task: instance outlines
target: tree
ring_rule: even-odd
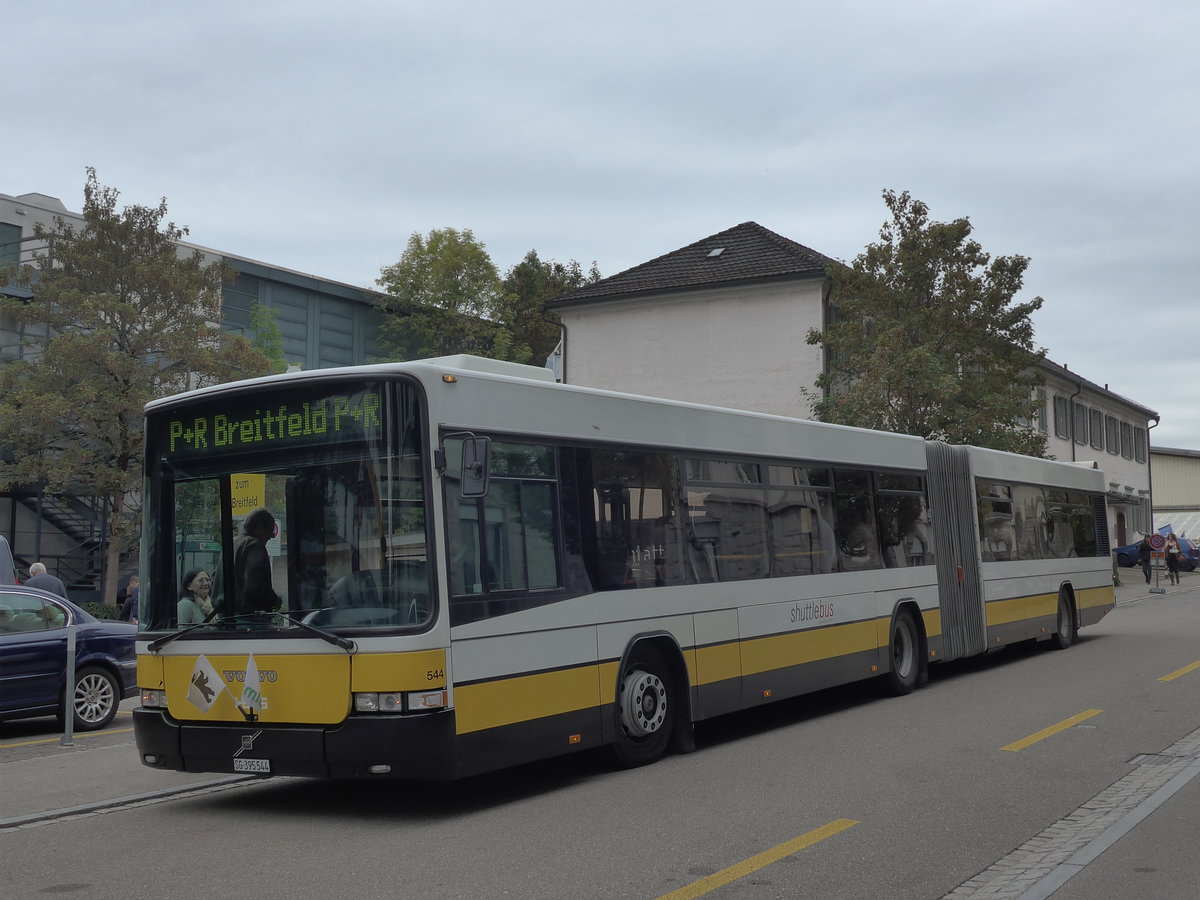
[[[251,303],[249,316],[250,344],[262,353],[269,360],[272,372],[278,374],[288,370],[289,364],[284,354],[282,339],[282,332],[277,320],[275,310],[255,300]]]
[[[484,245],[476,240],[471,230],[443,229],[431,231],[425,238],[414,232],[400,261],[383,269],[377,283],[387,293],[378,303],[386,315],[380,329],[380,356],[388,360],[465,353],[541,366],[559,342],[560,329],[557,316],[544,314],[542,307],[548,299],[601,278],[594,262],[587,274],[575,259],[566,264],[542,260],[533,249],[501,279]]]
[[[52,228],[35,227],[35,236],[47,245],[18,276],[34,295],[27,301],[0,297],[0,313],[10,316],[25,337],[21,358],[0,371],[0,431],[11,448],[10,458],[0,464],[0,485],[42,485],[47,493],[97,497],[108,507],[104,602],[115,605],[119,555],[133,544],[139,528],[144,406],[150,400],[191,387],[269,372],[269,360],[242,338],[219,330],[222,279],[230,274],[223,265],[205,265],[200,251],[182,255],[176,244],[188,231],[168,221],[166,199],[151,207],[133,205],[117,211],[118,190],[100,185],[91,167],[84,188],[83,224],[78,227],[56,216]]]
[[[499,336],[502,346],[506,338],[498,333],[498,325],[491,320],[501,288],[498,272],[483,244],[476,240],[470,229],[433,229],[426,238],[413,232],[398,263],[383,268],[377,283],[386,292],[379,302],[385,317],[379,331],[380,355],[385,358],[400,359],[466,353],[491,356]]]
[[[835,264],[827,271],[833,283],[826,329],[809,331],[807,343],[824,347],[827,364],[816,385],[824,394],[812,404],[815,417],[823,421],[919,435],[923,437],[1042,456],[1046,451],[1045,436],[1027,426],[1039,407],[1034,388],[1043,382],[1039,366],[1045,351],[1034,347],[1031,314],[1043,305],[1042,297],[1015,304],[1029,260],[1021,255],[991,259],[971,237],[972,226],[966,217],[943,223],[930,221],[926,204],[890,190],[882,194],[892,218],[881,227],[879,243],[869,244],[851,265]]]
[[[509,269],[502,283],[503,292],[498,303],[499,318],[514,340],[505,359],[541,366],[559,343],[561,332],[558,315],[542,311],[545,302],[569,291],[600,280],[600,273],[595,263],[585,275],[579,261],[573,260],[566,264],[541,260],[536,250],[530,250],[521,262]]]

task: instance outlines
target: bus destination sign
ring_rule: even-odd
[[[333,441],[361,439],[381,434],[381,397],[378,389],[327,396],[310,400],[263,404],[238,410],[216,406],[200,414],[166,419],[165,450],[166,457],[194,456],[215,452],[265,450]]]

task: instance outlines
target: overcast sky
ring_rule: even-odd
[[[80,210],[86,165],[131,204],[168,199],[170,215],[198,244],[359,286],[373,286],[381,267],[399,260],[410,234],[448,226],[473,230],[503,274],[533,248],[546,260],[595,262],[605,277],[748,220],[846,262],[876,238],[886,216],[883,189],[908,190],[940,221],[969,217],[986,252],[1031,258],[1020,299],[1042,296],[1036,340],[1058,364],[1162,414],[1153,445],[1200,448],[1200,2],[1174,2],[806,2],[483,2],[383,0],[170,3],[41,1],[6,19],[8,123],[0,149],[0,193],[47,193]]]

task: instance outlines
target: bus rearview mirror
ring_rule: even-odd
[[[490,470],[490,439],[486,437],[470,437],[464,439],[462,443],[460,481],[460,492],[462,498],[475,498],[487,496]]]

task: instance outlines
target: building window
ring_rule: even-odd
[[[1073,416],[1073,438],[1076,443],[1082,445],[1088,443],[1088,408],[1079,403],[1072,402]]]
[[[1036,394],[1038,403],[1037,414],[1037,420],[1038,430],[1043,433],[1047,433],[1049,420],[1047,406],[1047,394],[1044,388],[1038,388]]]
[[[1063,439],[1069,440],[1071,436],[1069,415],[1068,398],[1056,395],[1054,399],[1054,424],[1056,436]]]
[[[1121,422],[1121,455],[1125,458],[1130,459],[1134,458],[1133,437],[1133,426],[1127,422]]]
[[[0,266],[10,265],[19,262],[22,230],[20,226],[0,222]]]
[[[1146,429],[1138,427],[1134,429],[1134,446],[1135,458],[1138,463],[1145,463],[1147,458],[1147,452]]]
[[[1110,415],[1105,417],[1106,448],[1108,453],[1116,455],[1120,452],[1119,443],[1119,439],[1118,422],[1115,416]]]
[[[1092,409],[1090,412],[1090,428],[1091,446],[1095,449],[1100,450],[1104,450],[1104,427],[1103,423],[1104,415],[1102,411],[1098,409]]]

